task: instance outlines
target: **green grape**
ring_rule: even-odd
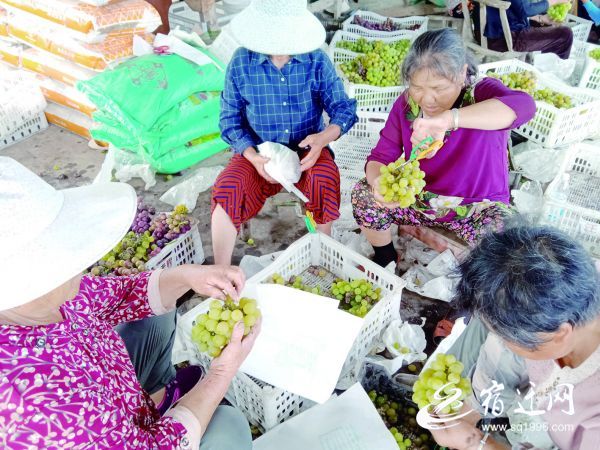
[[[444,400],[435,398],[436,391],[442,389],[441,397],[452,395],[455,389],[459,389],[461,393],[460,400],[464,400],[471,392],[470,380],[460,377],[464,369],[464,365],[453,355],[438,354],[435,360],[432,361],[428,369],[421,372],[417,381],[413,386],[413,394],[412,399],[421,409],[429,405],[439,405]],[[462,406],[458,401],[442,409],[441,413],[448,414],[455,412]]]
[[[560,3],[558,4],[552,5],[548,8],[547,13],[548,15],[553,21],[561,23],[564,22],[568,14],[572,7],[571,3]]]
[[[543,101],[561,109],[568,109],[574,106],[572,103],[572,99],[568,96],[547,88],[546,88],[535,91],[534,96],[535,100]]]
[[[198,316],[195,321],[191,332],[192,340],[197,346],[201,353],[205,353],[212,357],[216,357],[220,355],[222,350],[230,341],[235,324],[243,320],[245,325],[244,334],[248,334],[259,318],[261,314],[254,299],[244,298],[240,299],[239,304],[235,304],[232,299],[228,297],[224,302],[213,300],[210,304],[209,312]],[[245,314],[243,309],[253,312],[250,314]]]
[[[589,52],[588,56],[598,61],[600,61],[600,47]]]
[[[401,208],[407,208],[413,205],[416,201],[418,196],[423,190],[426,184],[424,180],[425,174],[420,168],[419,161],[411,161],[400,169],[401,164],[405,162],[404,157],[381,168],[386,167],[384,171],[379,172],[383,174],[379,179],[378,191],[387,203],[399,203]]]
[[[496,73],[489,71],[486,76],[498,79],[504,84],[511,89],[524,91],[532,95],[536,89],[537,79],[535,75],[532,71],[512,72],[507,74],[499,75]]]

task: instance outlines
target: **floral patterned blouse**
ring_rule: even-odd
[[[171,449],[188,447],[187,429],[181,422],[167,415],[161,417],[153,402],[140,385],[123,341],[113,328],[120,323],[137,320],[165,312],[159,300],[157,307],[148,299],[150,272],[133,276],[108,278],[82,277],[79,294],[59,308],[65,320],[59,323],[41,326],[0,325],[0,449]]]

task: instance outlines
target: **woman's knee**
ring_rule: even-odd
[[[200,443],[200,450],[248,450],[252,449],[252,437],[249,425],[247,420],[240,410],[230,406],[222,406],[217,408]]]

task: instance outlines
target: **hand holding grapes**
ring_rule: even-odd
[[[475,450],[479,448],[480,441],[483,437],[483,433],[473,425],[463,419],[455,419],[457,420],[452,420],[447,423],[447,428],[429,430],[432,434],[437,444],[441,446],[459,450]]]
[[[252,349],[260,331],[262,320],[260,317],[254,325],[249,333],[244,338],[244,321],[239,322],[233,329],[230,342],[224,348],[219,356],[213,359],[210,366],[210,370],[216,374],[228,377],[233,377]]]
[[[372,190],[374,199],[382,206],[389,209],[395,209],[400,207],[400,204],[397,202],[386,202],[383,195],[379,192],[379,187],[381,183],[381,176],[379,176],[373,181]]]
[[[218,266],[220,265],[206,266],[194,265],[192,270],[188,276],[190,287],[199,294],[215,298],[223,299],[228,295],[237,301],[245,283],[245,276],[243,272],[239,267],[229,266]]]

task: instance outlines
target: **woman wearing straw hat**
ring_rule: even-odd
[[[227,68],[225,87],[222,96],[220,125],[223,139],[231,145],[234,155],[231,161],[215,182],[212,197],[212,233],[215,264],[230,264],[236,237],[241,225],[259,213],[267,198],[279,192],[282,188],[265,171],[264,166],[269,161],[258,153],[257,146],[264,142],[278,142],[298,152],[301,162],[302,176],[296,186],[308,197],[307,209],[312,212],[319,230],[329,235],[332,221],[339,217],[340,185],[339,171],[327,146],[350,129],[356,120],[356,101],[348,98],[330,60],[319,47],[325,42],[325,30],[316,17],[306,9],[306,0],[253,0],[249,6],[231,21],[231,31],[242,47],[237,50]],[[325,127],[322,116],[325,110],[330,118],[329,125]]]
[[[170,381],[173,328],[165,335],[164,316],[172,325],[176,299],[190,289],[209,296],[222,296],[224,292],[237,297],[245,282],[240,269],[230,267],[190,265],[124,277],[98,278],[80,274],[89,266],[116,245],[126,233],[135,215],[136,196],[132,186],[119,183],[98,184],[58,191],[11,158],[0,157],[0,210],[5,212],[0,220],[0,285],[2,289],[0,306],[0,447],[8,449],[122,448],[251,449],[252,443],[248,424],[240,412],[231,407],[219,406],[233,376],[252,348],[258,329],[242,339],[243,326],[235,329],[230,343],[203,378],[194,385],[178,377]]]

